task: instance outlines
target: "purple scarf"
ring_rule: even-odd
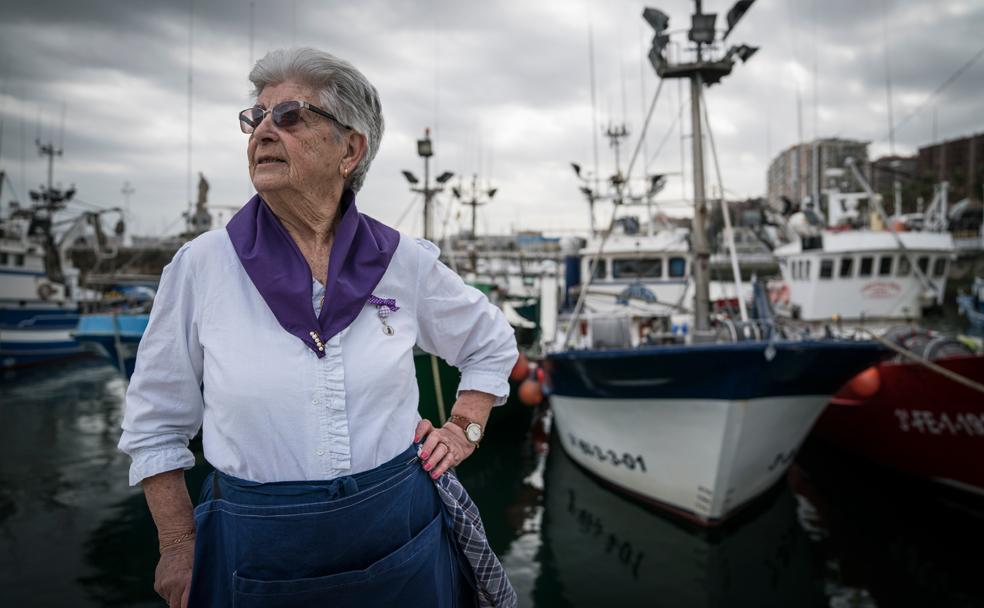
[[[316,317],[312,304],[312,279],[309,266],[293,240],[262,198],[257,194],[228,222],[226,229],[238,256],[252,282],[284,329],[301,340],[319,357],[324,357],[323,344],[351,323],[361,311],[385,272],[401,238],[397,231],[357,211],[354,192],[345,190],[338,211],[342,215],[336,226],[327,275],[325,303]]]

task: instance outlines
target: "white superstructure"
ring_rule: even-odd
[[[820,234],[820,247],[804,249],[802,240],[782,246],[775,251],[783,278],[788,286],[789,302],[795,316],[808,321],[828,320],[836,316],[846,320],[867,319],[916,319],[921,317],[923,308],[941,303],[950,259],[954,251],[950,233],[908,232],[897,233],[906,250],[899,249],[892,234],[887,231],[852,230],[843,232],[824,231]],[[912,261],[926,279],[921,279],[914,270]]]

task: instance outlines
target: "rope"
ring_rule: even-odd
[[[910,359],[939,374],[951,380],[971,389],[984,394],[984,385],[977,382],[943,367],[915,353],[897,345],[865,328],[857,328],[861,331],[867,334],[876,341],[892,350],[903,357]]]

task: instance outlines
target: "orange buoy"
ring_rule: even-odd
[[[870,397],[877,393],[880,388],[881,381],[879,372],[877,368],[873,366],[866,369],[858,374],[850,380],[848,385],[849,389],[859,396],[864,397]]]
[[[527,379],[519,386],[518,395],[520,400],[524,405],[533,406],[538,405],[543,399],[542,389],[539,383],[532,379]]]
[[[520,382],[527,378],[529,374],[529,361],[525,354],[520,353],[516,362],[510,373],[510,379],[515,382]]]

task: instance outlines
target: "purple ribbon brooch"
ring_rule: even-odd
[[[388,299],[380,298],[374,295],[370,295],[368,299],[368,304],[376,306],[378,316],[383,325],[383,333],[388,336],[392,336],[396,330],[386,322],[391,313],[399,310],[395,299]]]

